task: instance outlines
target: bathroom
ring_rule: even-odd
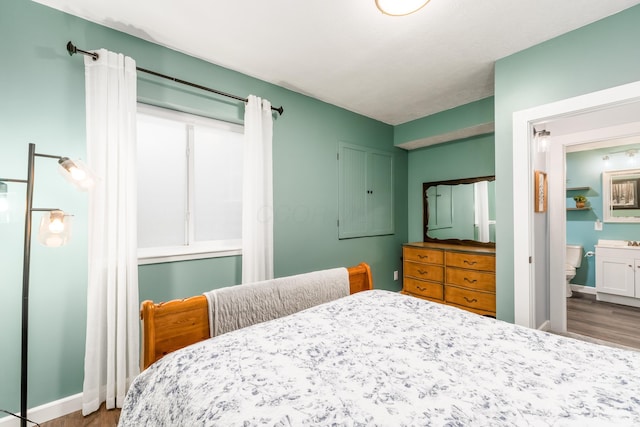
[[[590,315],[585,311],[576,314],[576,310],[584,310],[583,305],[575,305],[577,301],[604,306],[609,310],[620,308],[635,310],[640,316],[640,308],[640,246],[635,246],[640,239],[640,154],[640,138],[636,137],[585,145],[575,145],[566,149],[566,239],[567,245],[565,273],[567,278],[567,305],[567,331],[580,333],[572,330],[571,316],[587,321]],[[628,200],[620,200],[618,192],[623,181],[629,193]],[[582,196],[587,198],[584,207],[576,207]],[[607,290],[608,283],[619,289]],[[638,261],[636,266],[631,265],[637,257]],[[636,274],[638,285],[634,285]],[[621,304],[616,306],[608,303]]]

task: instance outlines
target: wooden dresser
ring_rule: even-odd
[[[403,244],[403,289],[401,293],[454,306],[483,315],[495,316],[496,305],[495,292],[495,248],[425,242]]]

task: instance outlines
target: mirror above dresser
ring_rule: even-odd
[[[425,242],[436,242],[477,246],[495,247],[495,176],[477,177],[423,183],[423,229]]]

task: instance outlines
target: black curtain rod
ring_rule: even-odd
[[[193,83],[174,77],[166,75],[150,70],[139,67],[135,67],[138,71],[173,81],[179,83],[223,96],[247,103],[248,99],[213,89],[197,84]],[[95,61],[100,56],[96,53],[83,50],[78,48],[70,41],[65,45],[70,56],[79,53],[84,55],[91,56]],[[282,115],[284,110],[282,106],[278,107],[272,107],[270,108]]]

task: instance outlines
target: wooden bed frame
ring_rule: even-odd
[[[149,300],[143,301],[141,305],[142,335],[142,357],[143,369],[170,352],[209,338],[209,319],[207,299],[203,294],[189,298],[160,303],[155,303]],[[356,266],[348,267],[351,294],[362,291],[373,289],[372,277],[369,265],[364,262]]]

